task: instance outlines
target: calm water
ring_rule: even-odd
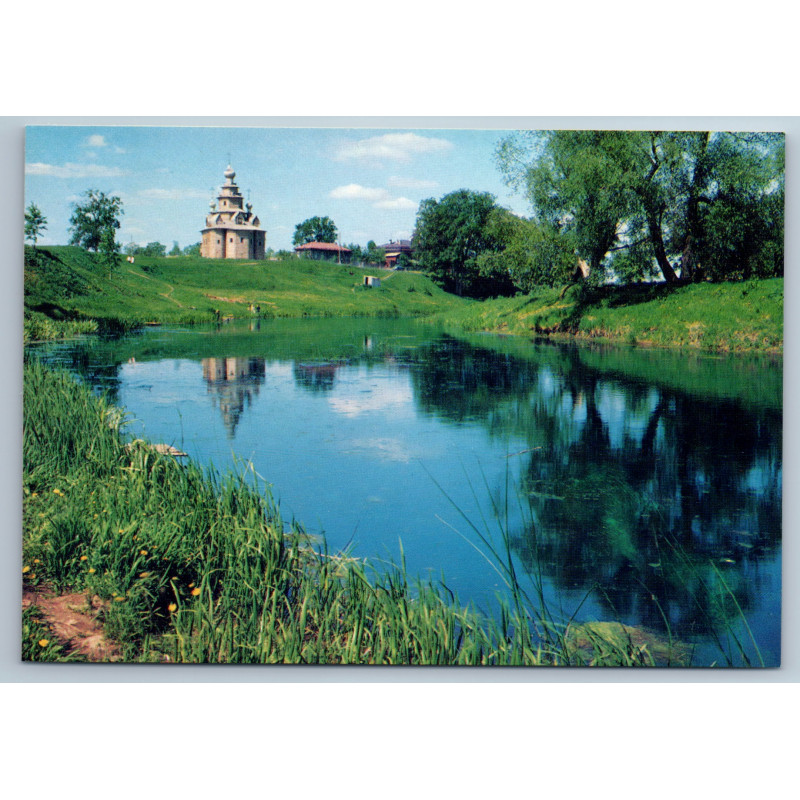
[[[289,320],[201,329],[154,329],[118,340],[88,340],[34,348],[45,359],[66,367],[129,411],[131,434],[178,446],[198,461],[222,469],[249,463],[270,484],[285,519],[297,518],[309,532],[324,535],[329,551],[345,549],[376,564],[399,563],[402,551],[410,574],[441,580],[463,600],[491,612],[504,585],[475,529],[501,547],[503,530],[508,534],[516,568],[535,599],[537,586],[556,619],[617,620],[676,637],[695,646],[694,664],[742,664],[739,644],[757,665],[755,641],[766,666],[780,662],[780,615],[782,423],[780,361],[536,343],[486,336],[455,338],[426,325],[390,320]]]

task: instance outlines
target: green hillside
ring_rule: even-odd
[[[677,286],[662,284],[636,284],[625,286],[575,287],[564,293],[559,289],[541,288],[527,295],[486,301],[448,310],[438,320],[457,331],[474,332],[485,331],[521,335],[566,336],[655,346],[684,347],[708,350],[781,352],[783,347],[783,278],[772,278],[742,282],[704,283]]]
[[[25,284],[25,307],[27,320],[97,320],[102,325],[123,327],[139,323],[187,323],[212,321],[223,318],[326,316],[418,316],[458,307],[468,302],[440,290],[430,279],[418,273],[361,268],[293,258],[279,261],[238,261],[203,259],[196,257],[137,257],[133,265],[123,259],[110,276],[101,268],[94,255],[76,247],[49,247],[26,251]],[[364,274],[373,274],[382,280],[380,288],[363,287]]]

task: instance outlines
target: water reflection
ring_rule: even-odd
[[[295,362],[293,369],[294,378],[297,385],[311,392],[328,392],[334,388],[336,377],[336,373],[343,364],[334,362],[328,363],[309,363]]]
[[[273,455],[261,470],[287,494],[290,488],[308,492],[306,524],[318,515],[334,549],[339,524],[343,547],[357,531],[382,557],[401,532],[408,557],[458,581],[461,576],[448,544],[440,561],[433,561],[431,520],[451,507],[418,464],[431,465],[459,508],[472,507],[476,485],[465,479],[464,465],[474,458],[495,465],[489,491],[500,497],[508,485],[513,498],[505,521],[519,568],[541,587],[547,600],[567,611],[646,627],[688,641],[717,641],[731,651],[729,623],[754,661],[740,621],[743,614],[771,664],[779,661],[782,428],[780,368],[748,359],[714,359],[633,349],[543,345],[487,337],[464,340],[391,321],[264,322],[260,331],[242,332],[229,328],[209,337],[199,331],[54,347],[55,359],[103,389],[118,393],[127,360],[185,364],[181,387],[156,387],[147,396],[187,393],[207,409],[206,395],[222,417],[227,438],[240,448],[270,447]],[[353,479],[354,473],[395,489],[381,497],[391,511],[379,517],[374,490]],[[485,595],[493,584],[475,569],[461,599]],[[240,425],[247,408],[254,419]],[[188,406],[181,423],[192,424]],[[153,396],[155,413],[165,413]],[[260,392],[269,374],[269,392]]]
[[[496,432],[515,430],[525,435],[529,445],[520,486],[528,511],[525,524],[512,533],[514,546],[529,574],[551,580],[562,592],[591,593],[609,618],[622,619],[684,637],[718,636],[759,603],[761,592],[780,593],[779,579],[770,582],[758,572],[761,560],[775,557],[781,534],[781,412],[728,400],[716,400],[635,380],[614,380],[583,362],[579,348],[553,348],[548,361],[493,358],[491,352],[452,339],[422,349],[420,369],[414,372],[419,400],[428,411],[450,419],[476,418]]]
[[[231,357],[227,358],[202,358],[202,375],[207,384],[207,390],[214,406],[219,409],[228,438],[234,439],[238,423],[246,405],[250,406],[258,396],[260,387],[265,382],[265,359],[256,357]]]

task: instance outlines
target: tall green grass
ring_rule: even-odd
[[[534,616],[533,605],[514,586],[509,553],[495,553],[512,585],[511,600],[502,600],[499,613],[492,620],[461,604],[444,586],[410,581],[403,564],[381,573],[354,559],[315,551],[298,523],[286,524],[268,494],[246,470],[222,476],[156,453],[142,441],[126,442],[122,414],[62,373],[52,373],[37,363],[27,363],[24,375],[23,580],[51,591],[85,591],[99,599],[105,632],[120,644],[124,661],[236,663],[479,665],[639,664],[648,662],[631,642],[604,640],[602,658],[572,643],[566,631]]]

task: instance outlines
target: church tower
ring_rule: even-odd
[[[210,211],[206,218],[206,227],[202,230],[201,257],[208,258],[261,260],[265,258],[266,232],[261,230],[259,218],[253,214],[251,202],[244,205],[244,199],[234,181],[236,174],[229,164],[224,173],[225,180],[216,199],[210,203]]]

